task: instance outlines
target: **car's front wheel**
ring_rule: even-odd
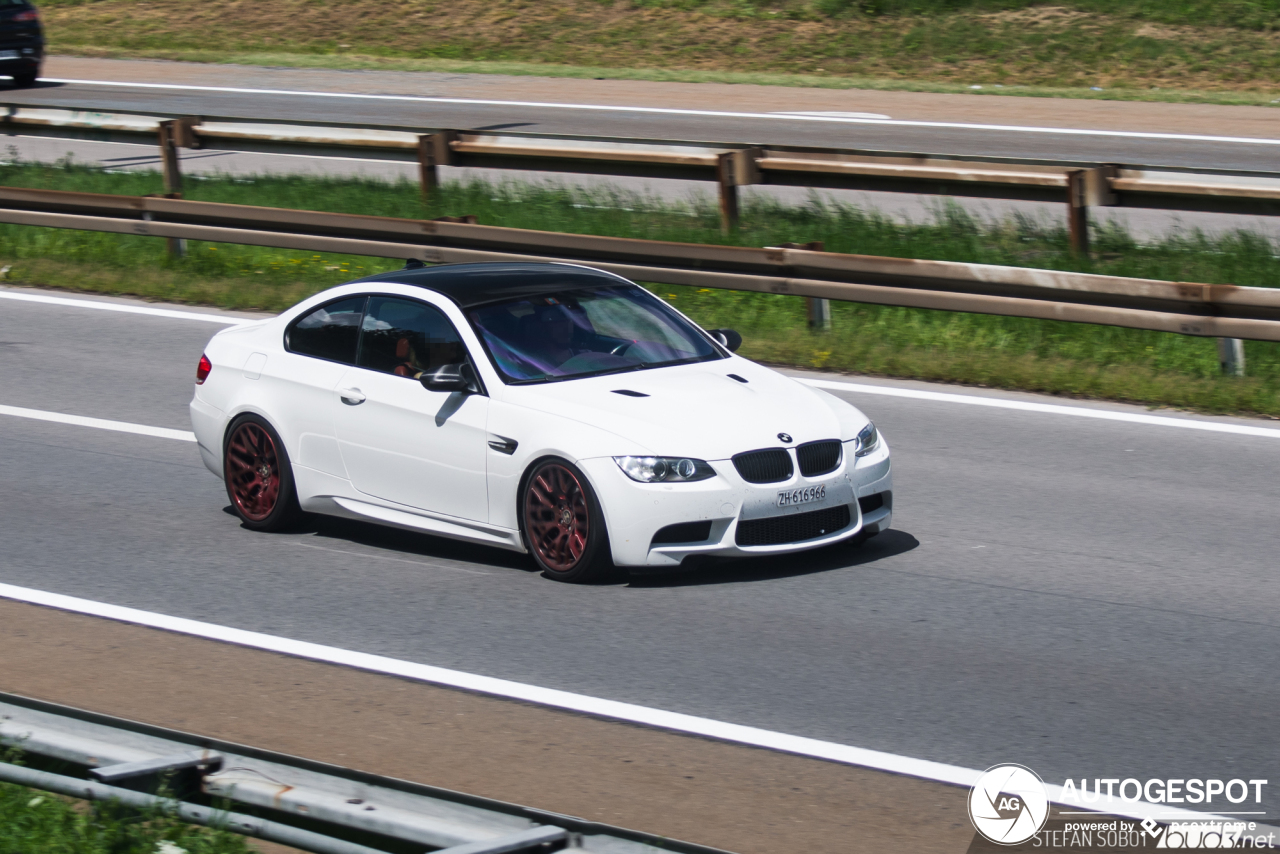
[[[295,523],[301,515],[287,451],[273,428],[263,419],[255,415],[245,415],[237,419],[228,431],[224,449],[224,480],[233,509],[246,527],[261,531],[276,531],[284,529]]]
[[[521,493],[521,518],[526,544],[536,563],[548,578],[568,582],[586,582],[602,580],[613,572],[607,533],[599,503],[587,479],[577,467],[563,459],[549,458],[540,461],[530,470]]]

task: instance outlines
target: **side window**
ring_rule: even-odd
[[[359,296],[330,303],[314,310],[293,323],[286,332],[286,348],[293,352],[341,363],[355,364],[361,319],[367,297]]]
[[[395,298],[370,296],[368,309],[364,316],[358,360],[359,366],[414,379],[443,365],[467,362],[466,350],[450,321],[437,308],[421,303]]]

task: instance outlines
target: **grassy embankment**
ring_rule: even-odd
[[[823,239],[830,251],[1028,266],[1173,280],[1270,286],[1280,279],[1280,260],[1269,241],[1245,234],[1212,239],[1191,235],[1138,246],[1123,231],[1103,230],[1095,236],[1096,259],[1081,261],[1070,256],[1062,229],[1025,221],[983,226],[954,209],[942,211],[934,222],[905,227],[849,207],[748,205],[740,233],[724,238],[713,204],[648,204],[644,200],[534,188],[447,185],[429,207],[421,203],[416,186],[343,179],[264,178],[253,181],[222,179],[189,182],[187,197],[193,199],[422,218],[474,212],[486,224],[571,232],[758,246]],[[745,334],[743,354],[755,359],[810,368],[956,382],[1167,405],[1216,412],[1251,412],[1280,416],[1280,344],[1247,342],[1248,377],[1220,377],[1214,340],[1169,334],[1055,322],[842,303],[833,304],[833,330],[823,335],[808,332],[801,298],[660,286],[655,290],[707,327],[732,326]],[[0,225],[0,266],[11,266],[5,281],[240,308],[281,309],[312,293],[357,276],[400,266],[385,259],[333,256],[221,244],[192,243],[188,259],[169,260],[162,239]],[[127,194],[158,192],[161,179],[153,173],[110,174],[84,167],[59,168],[14,164],[0,167],[0,184]]]
[[[253,850],[242,837],[222,831],[210,830],[182,823],[163,813],[143,814],[111,804],[82,802],[12,784],[0,783],[0,854],[253,854]]]
[[[467,71],[563,76],[772,83],[786,85],[963,91],[980,84],[983,94],[1046,94],[1085,97],[1270,104],[1280,93],[1280,0],[1065,0],[1049,6],[1026,0],[451,0],[259,0],[253,3],[228,0],[41,0],[53,52],[274,65]]]

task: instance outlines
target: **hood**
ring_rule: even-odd
[[[506,387],[504,399],[517,406],[574,420],[618,435],[628,447],[620,447],[616,453],[643,453],[713,460],[725,459],[744,451],[788,445],[777,438],[780,432],[792,436],[790,446],[821,439],[851,439],[866,421],[854,407],[792,379],[741,358],[548,383]],[[852,434],[847,435],[851,423],[857,424]],[[732,379],[731,373],[747,382]]]

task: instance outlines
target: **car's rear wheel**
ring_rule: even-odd
[[[233,509],[246,527],[261,531],[276,531],[284,529],[295,523],[301,515],[288,455],[277,433],[266,421],[255,415],[245,415],[237,419],[228,431],[224,449],[224,478]]]
[[[39,70],[32,70],[28,71],[23,71],[12,73],[12,83],[15,88],[29,88],[35,85],[38,79]]]
[[[568,582],[586,582],[602,580],[614,572],[606,529],[599,503],[587,479],[577,467],[562,458],[547,458],[535,464],[526,477],[520,498],[522,528],[527,546],[536,563],[548,578]]]

